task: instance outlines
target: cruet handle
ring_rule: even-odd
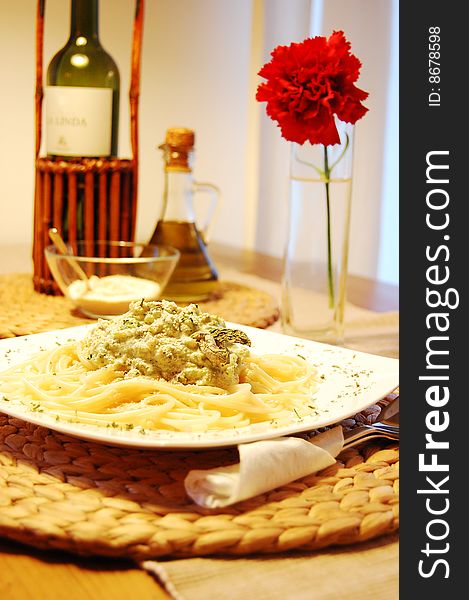
[[[221,194],[220,190],[217,186],[210,183],[202,182],[193,182],[193,190],[194,196],[199,193],[209,196],[210,200],[209,204],[201,223],[197,225],[197,227],[205,243],[208,243],[213,225],[215,213],[221,198]]]

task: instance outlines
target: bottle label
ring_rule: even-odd
[[[63,156],[109,156],[111,152],[112,114],[112,89],[108,88],[75,87],[70,86],[45,86],[46,148],[47,154]]]

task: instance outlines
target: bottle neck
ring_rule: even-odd
[[[193,203],[193,184],[192,173],[188,171],[165,170],[165,182],[163,198],[162,212],[160,220],[165,221],[187,222],[194,223],[195,217]]]
[[[84,38],[83,42],[90,40],[99,41],[99,25],[98,20],[99,4],[99,0],[72,0],[71,11],[70,39]]]

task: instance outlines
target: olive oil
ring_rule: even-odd
[[[152,237],[150,243],[155,244],[169,245],[179,249],[181,256],[172,276],[163,293],[164,298],[176,301],[198,301],[209,298],[216,286],[218,277],[215,267],[208,254],[206,246],[194,222],[172,221],[160,220]]]
[[[163,293],[163,297],[170,300],[185,302],[199,301],[209,298],[217,287],[218,273],[208,253],[203,231],[199,230],[195,221],[195,213],[193,205],[193,195],[197,187],[192,178],[191,160],[195,138],[193,130],[182,128],[172,128],[167,130],[165,142],[160,147],[164,152],[164,160],[165,184],[161,214],[149,243],[153,244],[168,245],[177,248],[180,252],[180,259]]]

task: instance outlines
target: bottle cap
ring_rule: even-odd
[[[192,129],[179,127],[174,127],[167,130],[164,144],[160,145],[159,148],[164,150],[165,168],[166,171],[192,171],[189,163],[191,153],[192,153],[195,141],[195,134]]]
[[[195,139],[195,132],[191,129],[179,127],[169,128],[166,133],[166,138],[165,143],[173,148],[184,148],[189,149],[194,147]]]

